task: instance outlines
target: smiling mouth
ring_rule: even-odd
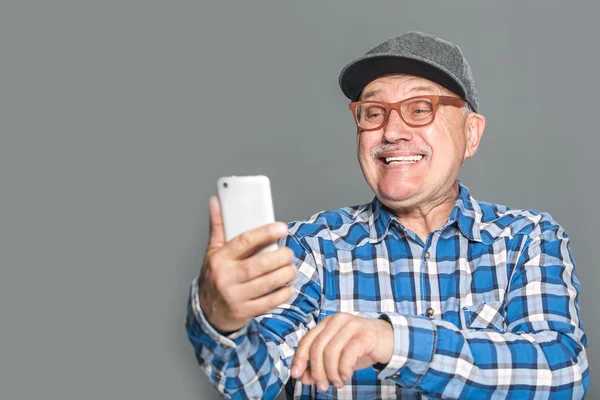
[[[380,159],[383,163],[387,165],[406,164],[416,163],[420,161],[423,157],[423,155],[416,155],[412,156],[404,156],[388,157],[380,158]]]

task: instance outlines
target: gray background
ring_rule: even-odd
[[[1,271],[0,398],[5,399],[218,399],[198,366],[184,329],[188,287],[200,267],[208,237],[208,200],[220,175],[267,174],[271,180],[278,220],[303,219],[320,210],[367,202],[373,197],[362,177],[355,154],[355,130],[347,102],[337,87],[338,72],[346,63],[380,42],[408,30],[421,30],[454,41],[462,47],[474,72],[488,125],[478,154],[464,166],[461,177],[477,199],[550,212],[569,231],[583,289],[581,300],[583,318],[590,341],[589,356],[593,378],[600,365],[596,344],[600,342],[600,327],[594,311],[599,274],[596,259],[599,186],[597,169],[599,68],[597,19],[599,3],[498,1],[494,2],[377,2],[359,1],[250,2],[138,1],[4,1],[0,7],[0,109]],[[590,398],[600,397],[600,391],[592,387]]]

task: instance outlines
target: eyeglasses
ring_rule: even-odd
[[[382,127],[386,124],[392,109],[396,110],[405,124],[411,127],[421,127],[429,125],[434,121],[438,104],[444,104],[456,107],[464,107],[465,101],[457,97],[449,96],[427,95],[409,98],[395,103],[389,103],[377,101],[359,101],[350,103],[349,108],[353,113],[355,121],[358,127],[365,131],[376,130]]]

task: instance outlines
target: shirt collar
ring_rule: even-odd
[[[458,182],[460,190],[459,196],[449,217],[448,224],[456,222],[464,236],[465,236],[471,240],[481,242],[482,240],[481,231],[482,213],[478,203],[471,195],[469,189],[459,181]]]
[[[393,221],[397,221],[396,217],[391,213],[389,209],[382,204],[376,196],[375,196],[371,204],[372,213],[369,219],[370,235],[370,242],[375,243],[380,242],[388,234],[389,226]]]
[[[481,242],[482,240],[480,228],[482,213],[477,201],[471,196],[468,188],[459,181],[458,182],[460,190],[459,195],[451,212],[446,226],[456,223],[464,236],[471,240]],[[382,204],[376,195],[370,205],[372,212],[369,218],[370,236],[370,242],[375,243],[381,241],[388,233],[391,222],[397,222],[399,226],[402,226],[395,216],[391,212],[387,207]]]

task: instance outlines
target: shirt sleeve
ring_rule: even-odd
[[[292,299],[267,313],[255,318],[244,328],[227,336],[220,335],[206,320],[199,305],[197,279],[193,282],[190,292],[186,325],[189,339],[194,348],[197,360],[212,384],[227,399],[245,399],[252,398],[271,399],[276,397],[290,376],[290,368],[293,356],[300,340],[309,329],[315,325],[319,309],[321,291],[318,271],[312,253],[293,234],[289,234],[278,243],[291,248],[295,254],[293,263],[298,269],[297,277],[290,285],[294,285],[296,294]]]
[[[395,380],[398,384],[421,392],[432,398],[468,399],[495,398],[534,398],[579,399],[584,397],[589,385],[589,373],[586,353],[587,341],[580,318],[578,299],[580,289],[567,233],[548,216],[527,239],[518,261],[512,272],[503,310],[505,314],[501,330],[480,323],[481,329],[460,329],[446,321],[429,319],[424,317],[389,314],[381,315],[392,324],[394,331],[394,353],[391,360],[379,373],[378,378]]]

